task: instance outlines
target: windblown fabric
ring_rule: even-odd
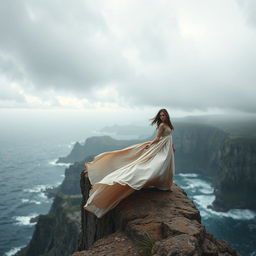
[[[92,185],[87,202],[84,206],[84,209],[91,212],[99,218],[105,214],[111,209],[115,207],[120,201],[128,196],[136,190],[148,187],[155,187],[161,190],[170,190],[175,172],[175,167],[174,154],[172,146],[172,129],[168,126],[165,125],[163,135],[158,143],[154,143],[147,149],[144,148],[151,141],[148,141],[130,146],[123,149],[109,152],[105,152],[95,156],[93,161],[85,163],[89,179]]]

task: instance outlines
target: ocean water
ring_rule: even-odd
[[[56,186],[60,184],[64,177],[65,166],[54,164],[58,156],[66,155],[70,151],[73,142],[67,142],[63,141],[58,143],[56,141],[24,140],[11,139],[7,140],[3,137],[0,141],[1,145],[0,150],[0,176],[1,174],[0,184],[0,255],[8,256],[12,255],[27,244],[32,236],[35,223],[30,223],[31,218],[38,216],[40,214],[44,214],[48,212],[52,203],[52,199],[48,199],[43,192],[48,187]]]
[[[48,212],[52,203],[52,199],[48,199],[43,192],[45,188],[58,185],[63,181],[65,169],[68,165],[56,165],[55,162],[58,157],[67,155],[70,151],[74,142],[70,136],[63,137],[61,136],[38,138],[32,138],[28,137],[17,138],[0,135],[0,176],[1,174],[0,184],[0,255],[10,256],[29,243],[33,233],[35,223],[30,223],[31,218]],[[203,223],[206,227],[207,231],[213,234],[217,237],[225,240],[232,244],[243,256],[256,256],[256,213],[249,210],[243,210],[233,209],[226,213],[216,212],[206,207],[214,200],[213,190],[210,179],[193,173],[184,174],[180,173],[175,176],[175,182],[185,190],[190,198],[195,202],[201,213]],[[80,139],[84,141],[85,137]]]
[[[202,222],[205,226],[207,231],[220,239],[225,240],[231,244],[243,256],[256,256],[256,212],[248,209],[232,209],[226,212],[218,212],[206,207],[211,205],[215,197],[213,193],[213,189],[211,179],[194,173],[180,173],[175,175],[175,183],[185,190],[189,198],[192,199],[199,210],[202,218]]]

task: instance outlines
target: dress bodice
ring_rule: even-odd
[[[165,125],[164,128],[163,135],[162,136],[164,137],[170,135],[172,133],[172,129],[168,126]]]

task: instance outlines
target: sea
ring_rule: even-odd
[[[13,255],[21,248],[27,245],[31,238],[35,227],[35,222],[29,221],[40,214],[46,214],[49,210],[52,203],[52,199],[47,198],[44,192],[46,188],[55,187],[63,182],[65,170],[70,164],[55,164],[58,157],[67,155],[76,141],[84,142],[86,138],[97,133],[85,132],[84,136],[75,139],[70,136],[48,136],[38,137],[26,135],[27,136],[7,136],[4,134],[0,134],[0,173],[1,177],[0,182],[0,255],[7,256]],[[207,231],[211,233],[216,237],[225,240],[235,247],[242,256],[256,256],[256,212],[246,209],[232,209],[227,212],[217,212],[206,207],[213,202],[214,198],[212,183],[210,178],[199,175],[195,173],[182,173],[182,170],[176,170],[176,174],[174,182],[184,189],[199,209],[202,218],[202,222],[205,226]]]

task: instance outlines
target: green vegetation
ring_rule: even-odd
[[[156,241],[149,232],[145,232],[143,238],[141,239],[137,239],[135,243],[135,244],[138,248],[139,253],[144,256],[149,256],[153,255],[151,253],[153,246],[154,245]]]

